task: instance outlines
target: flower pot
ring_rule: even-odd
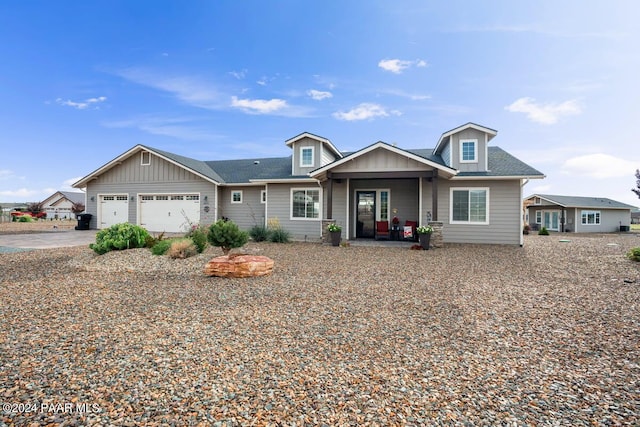
[[[419,234],[419,242],[421,247],[425,250],[429,250],[431,233],[427,233],[425,234]]]
[[[341,239],[341,231],[331,231],[330,234],[331,242],[332,246],[339,246]]]

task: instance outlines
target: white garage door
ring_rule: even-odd
[[[100,199],[99,221],[98,228],[102,229],[107,228],[115,224],[128,222],[128,195],[102,195]]]
[[[158,232],[184,232],[188,230],[190,223],[194,224],[198,224],[200,220],[200,197],[196,194],[178,194],[174,195],[140,195],[139,199],[140,225],[149,231]]]

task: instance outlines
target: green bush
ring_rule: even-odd
[[[18,218],[18,222],[26,223],[27,222],[34,222],[35,220],[32,216],[28,215],[23,215]]]
[[[198,253],[202,253],[206,247],[207,243],[207,230],[202,227],[198,226],[196,227],[192,227],[191,231],[188,232],[185,237],[190,238],[192,241]]]
[[[638,262],[640,262],[640,247],[636,247],[629,250],[628,254],[627,252],[627,257],[632,260]]]
[[[249,234],[253,241],[257,242],[261,242],[267,240],[269,237],[269,230],[264,226],[255,225],[249,230]]]
[[[149,233],[142,227],[128,223],[116,224],[106,229],[99,231],[96,236],[96,243],[90,244],[90,248],[94,250],[97,254],[103,254],[112,250],[123,250],[133,248],[138,248],[145,247]]]
[[[543,227],[538,231],[538,235],[549,235],[549,231],[545,228],[547,227]]]
[[[287,231],[281,228],[275,228],[271,230],[270,230],[268,238],[270,242],[279,243],[289,243],[290,241],[290,233]]]
[[[218,220],[217,222],[212,224],[209,228],[207,237],[209,242],[212,246],[216,246],[220,247],[225,255],[228,254],[231,249],[241,247],[247,243],[249,237],[248,233],[241,231],[235,223],[229,220]]]
[[[168,251],[171,246],[173,239],[167,239],[159,241],[156,244],[151,247],[151,251],[153,255],[164,255]]]

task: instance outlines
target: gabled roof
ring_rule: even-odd
[[[379,141],[364,148],[358,151],[352,152],[340,159],[314,170],[310,172],[310,177],[318,177],[330,170],[345,163],[370,152],[377,149],[384,149],[412,159],[428,166],[442,171],[446,174],[452,176],[456,174],[456,170],[445,165],[440,156],[434,156],[432,150],[405,150],[381,141]]]
[[[84,187],[91,180],[95,178],[119,164],[123,161],[141,151],[148,151],[169,162],[175,164],[184,168],[206,180],[217,184],[223,181],[221,177],[204,162],[147,146],[139,144],[109,162],[73,184],[72,187],[77,188]]]
[[[564,196],[560,195],[534,194],[524,200],[529,200],[538,197],[550,203],[569,208],[587,208],[610,209],[633,209],[636,207],[610,199],[601,197]]]
[[[65,199],[73,203],[85,203],[85,192],[74,192],[62,191],[58,191],[53,194],[45,199],[41,202],[45,205],[53,206],[59,203]]]
[[[434,152],[439,154],[440,150],[444,147],[444,145],[449,139],[453,135],[459,132],[469,128],[477,130],[485,133],[489,135],[488,140],[490,140],[497,135],[497,130],[496,130],[470,122],[445,132],[441,136],[439,140],[434,149]]]
[[[331,151],[338,157],[343,157],[342,153],[337,149],[329,139],[307,132],[304,132],[296,136],[285,141],[285,144],[290,147],[297,141],[304,138],[309,138],[314,139],[328,146]]]

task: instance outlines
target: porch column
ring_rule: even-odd
[[[433,173],[433,177],[431,178],[432,186],[432,221],[438,221],[438,170],[434,168]]]
[[[332,211],[332,188],[333,180],[330,175],[331,174],[328,174],[327,185],[327,209],[326,218],[333,218]]]

